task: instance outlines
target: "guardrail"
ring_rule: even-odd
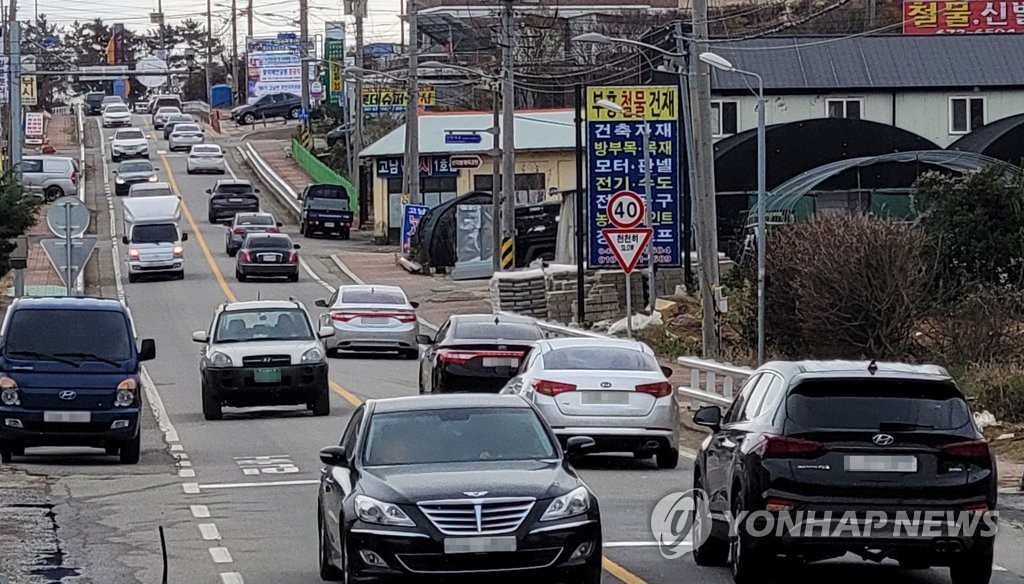
[[[609,339],[609,336],[599,333],[537,319],[535,319],[539,327],[549,338],[565,338],[578,337],[602,339]],[[505,316],[523,316],[507,311],[496,311],[495,314]]]
[[[298,201],[298,193],[267,164],[259,155],[250,143],[239,147],[239,152],[257,176],[276,198],[285,205],[286,209],[290,211],[297,222],[302,214]]]
[[[750,368],[731,365],[709,360],[690,357],[678,357],[676,361],[679,365],[689,368],[691,373],[689,386],[681,387],[677,390],[679,394],[687,397],[696,402],[727,407],[733,402],[734,391],[740,387],[753,372]]]

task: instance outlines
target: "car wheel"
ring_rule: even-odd
[[[241,118],[241,122],[246,125],[250,125],[254,124],[255,120],[255,115],[251,113],[244,113]]]
[[[217,219],[216,218],[212,213],[208,213],[208,222],[212,224],[216,224],[217,223]]]
[[[186,168],[188,169],[186,171],[188,175],[192,175],[196,173],[190,168]]]
[[[295,120],[295,119],[299,119],[301,111],[301,109],[297,107],[293,107],[288,111],[289,118]]]
[[[679,452],[678,448],[666,447],[661,447],[656,454],[656,463],[659,469],[674,469],[677,467],[679,458]]]
[[[15,456],[25,456],[25,445],[11,445],[12,454]]]
[[[0,445],[0,463],[11,463],[13,454],[13,447],[8,445]]]
[[[202,387],[203,412],[205,420],[222,420],[222,405],[215,397],[211,395],[204,383]]]
[[[299,280],[299,276],[298,272],[288,276],[288,281],[294,283],[298,282]]]
[[[694,522],[692,540],[696,546],[693,551],[694,562],[699,566],[716,567],[726,566],[728,559],[729,548],[728,542],[716,538],[711,530],[712,525],[703,521],[701,517],[697,517]],[[693,481],[693,489],[706,492],[700,473],[695,470]],[[703,530],[709,530],[706,535]],[[711,520],[706,517],[704,519]]]
[[[122,443],[119,448],[119,462],[122,464],[136,464],[140,461],[141,445],[141,431],[137,433],[136,437]]]
[[[318,541],[319,569],[321,579],[325,581],[341,581],[344,577],[341,571],[331,563],[330,558],[329,541],[324,525],[322,509],[318,509]]]
[[[65,195],[61,187],[55,185],[48,187],[45,191],[45,198],[47,202],[51,202]]]
[[[237,269],[236,270],[235,276],[237,281],[242,282],[246,282],[247,278],[242,272]]]
[[[741,521],[734,529],[729,540],[729,564],[734,580],[737,584],[747,584],[763,580],[766,569],[767,559],[764,554],[763,550],[757,548],[751,536],[745,533],[745,527]],[[746,508],[742,495],[736,492],[733,498],[732,509],[733,517],[741,517]]]
[[[350,238],[350,229],[346,228],[340,232],[340,239],[345,240],[349,240]]]
[[[988,584],[991,579],[993,569],[994,553],[994,546],[990,543],[978,543],[980,547],[967,551],[951,564],[949,570],[952,584]]]
[[[328,389],[324,389],[320,396],[316,399],[311,408],[314,416],[326,416],[330,415],[330,392]]]

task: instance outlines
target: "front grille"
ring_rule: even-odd
[[[67,422],[45,422],[23,421],[24,430],[28,432],[43,432],[55,434],[71,433],[72,434],[98,434],[107,432],[110,428],[112,422],[65,423]]]
[[[251,356],[243,358],[243,366],[261,367],[268,366],[291,365],[291,357],[288,355],[264,355],[262,356]]]
[[[397,558],[408,571],[415,573],[468,573],[495,572],[546,568],[554,564],[562,552],[562,547],[482,554],[398,554]]]
[[[481,499],[434,501],[422,502],[418,504],[420,509],[440,532],[446,535],[484,535],[510,533],[518,529],[533,507],[535,498],[491,498]]]

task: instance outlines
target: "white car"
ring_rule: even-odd
[[[166,122],[168,117],[175,114],[182,114],[181,110],[177,107],[169,106],[165,106],[159,108],[153,115],[152,123],[155,129],[161,130]]]
[[[188,174],[192,174],[202,172],[211,172],[219,174],[224,174],[226,170],[224,155],[223,151],[218,144],[204,144],[192,145],[187,158],[186,165]]]
[[[597,445],[590,452],[630,452],[641,459],[655,455],[659,468],[669,469],[677,467],[679,452],[679,408],[674,389],[668,380],[672,370],[660,366],[652,349],[644,343],[630,340],[578,338],[561,338],[538,341],[517,374],[503,388],[502,393],[519,395],[536,406],[563,444],[574,435],[592,437]]]
[[[131,126],[132,122],[132,113],[126,105],[120,104],[110,104],[103,109],[102,116],[102,123],[104,127],[125,126]]]
[[[205,143],[205,137],[202,129],[198,124],[180,123],[175,125],[168,139],[168,150],[172,152],[179,150],[189,150],[192,145]]]
[[[137,128],[129,128],[117,130],[114,135],[110,137],[111,143],[111,158],[112,162],[118,162],[123,159],[130,158],[149,158],[148,141],[143,131]]]
[[[315,305],[328,310],[320,315],[320,326],[333,326],[337,333],[327,342],[327,349],[334,351],[369,351],[374,352],[397,351],[403,359],[416,359],[420,356],[417,338],[419,326],[416,310],[420,304],[410,301],[399,286],[380,285],[341,285],[329,300],[317,300]]]
[[[321,340],[335,334],[332,327],[316,327],[303,305],[295,301],[248,301],[220,305],[208,330],[193,333],[193,341],[202,344],[200,365],[203,414],[207,420],[221,419],[223,406],[235,407],[305,405],[316,416],[327,416],[330,412],[330,393],[326,350]]]

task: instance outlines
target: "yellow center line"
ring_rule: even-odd
[[[603,569],[625,584],[648,584],[644,580],[625,569],[605,556],[602,565]]]

